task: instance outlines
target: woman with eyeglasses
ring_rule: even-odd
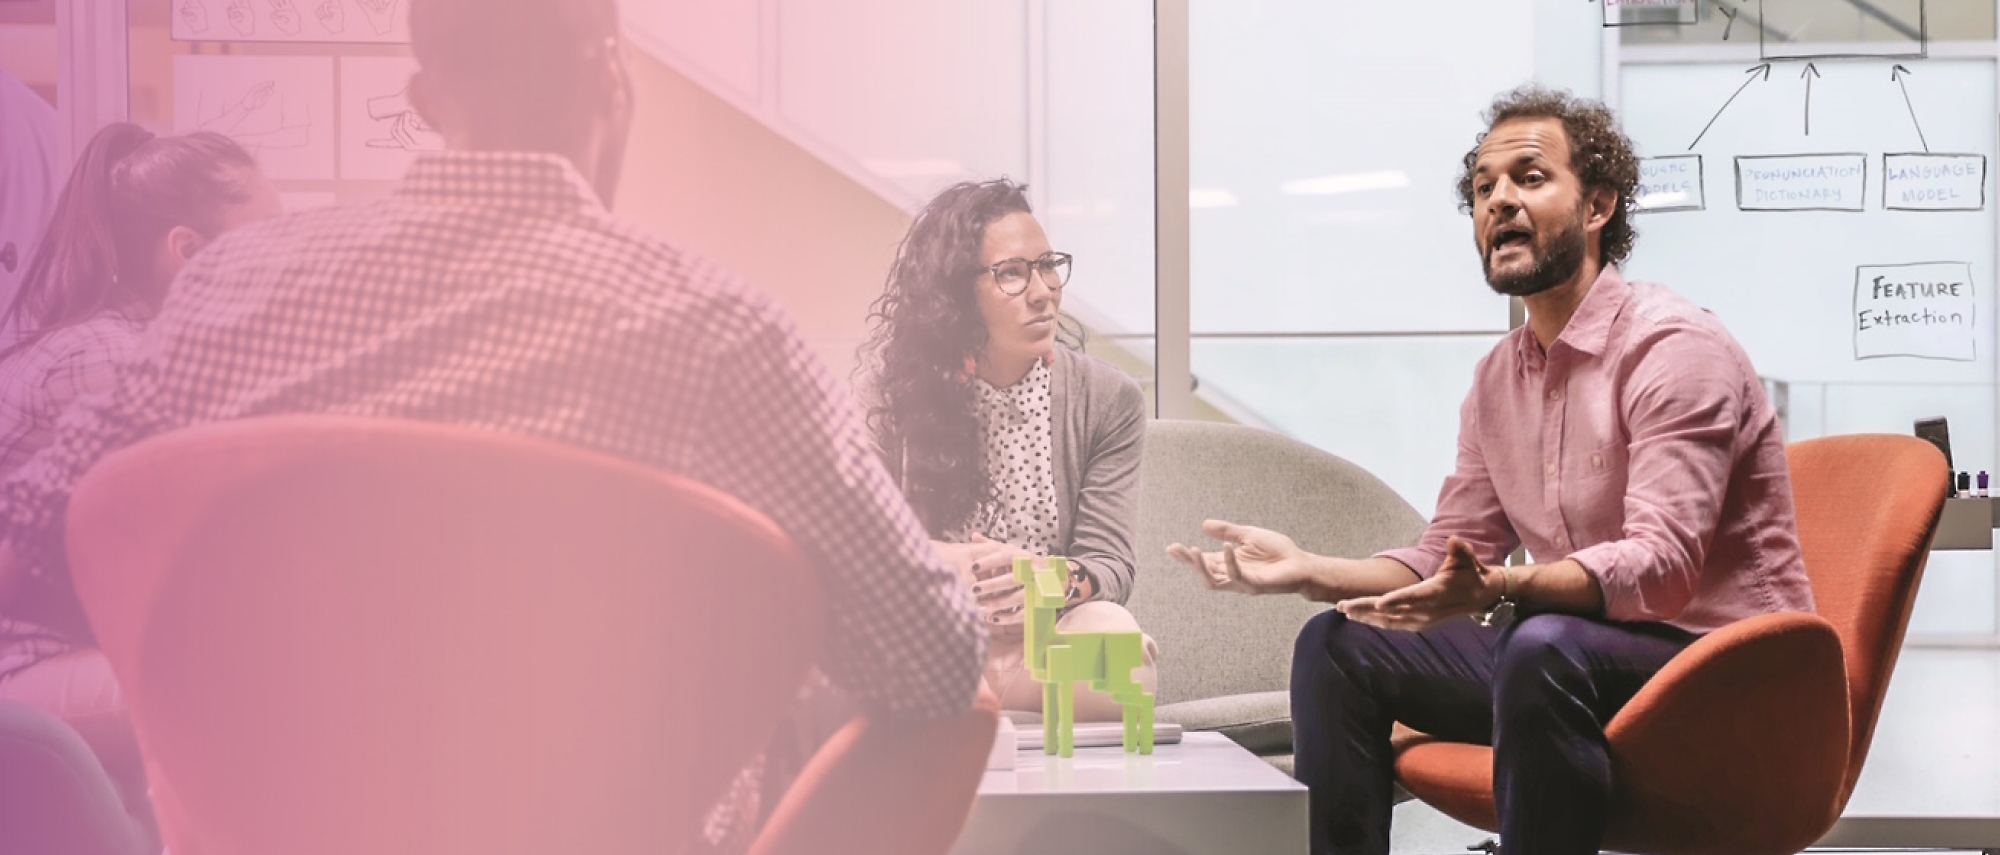
[[[871,316],[872,334],[862,353],[868,421],[887,466],[932,537],[972,590],[993,635],[986,679],[1005,709],[1040,711],[1041,691],[1022,663],[1023,587],[1010,576],[1014,557],[1055,555],[1069,558],[1071,596],[1057,624],[1064,631],[1139,630],[1124,604],[1134,585],[1133,523],[1136,512],[1139,459],[1147,417],[1141,387],[1118,369],[1079,352],[1080,332],[1066,328],[1059,310],[1073,264],[1069,254],[1053,251],[1019,184],[1005,179],[952,186],[929,203],[909,229]],[[1108,695],[1082,690],[1075,696],[1078,720],[1116,720],[1122,711]],[[1138,679],[1152,691],[1156,648],[1149,637]]]

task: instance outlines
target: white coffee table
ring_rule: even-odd
[[[1218,733],[1188,733],[1178,745],[1159,745],[1152,756],[1128,755],[1116,747],[1078,749],[1067,759],[1024,750],[1016,756],[1016,769],[986,772],[967,825],[952,852],[956,855],[1301,855],[1307,851],[1308,807],[1306,788]]]

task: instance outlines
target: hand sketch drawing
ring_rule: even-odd
[[[346,12],[343,0],[324,0],[315,7],[315,14],[321,25],[329,34],[338,35],[345,33],[345,18]]]
[[[255,12],[249,0],[230,0],[226,10],[226,15],[231,25],[241,36],[248,37],[255,34],[256,28]]]
[[[353,56],[340,58],[338,111],[340,131],[339,148],[340,178],[352,180],[391,180],[402,177],[419,154],[443,149],[443,136],[421,118],[409,97],[410,81],[418,66],[413,59],[406,57],[369,57]],[[355,30],[365,29],[357,23]]]
[[[355,0],[375,32],[380,35],[388,35],[394,27],[398,12],[398,7],[404,0]]]
[[[172,38],[181,41],[226,41],[324,43],[408,43],[408,0],[149,0],[170,9]]]
[[[268,0],[271,7],[270,20],[277,29],[288,36],[297,36],[301,32],[302,24],[302,19],[294,4],[294,0]]]
[[[241,143],[254,154],[266,149],[286,149],[303,148],[311,144],[313,123],[309,105],[301,103],[293,105],[279,93],[276,81],[266,80],[253,84],[239,97],[210,102],[210,91],[204,90],[197,93],[196,122],[200,130],[221,133]]]
[[[198,35],[208,32],[208,9],[204,0],[183,0],[178,5],[177,11],[188,31]]]
[[[234,138],[255,154],[269,177],[281,179],[329,179],[335,177],[338,108],[335,98],[335,61],[329,57],[180,55],[173,58],[174,132],[212,131]]]
[[[412,151],[438,151],[444,148],[443,139],[424,122],[408,99],[406,87],[391,95],[367,98],[368,116],[379,123],[387,123],[386,137],[370,137],[364,144],[370,148]]]

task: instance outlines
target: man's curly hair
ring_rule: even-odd
[[[1637,236],[1631,221],[1636,204],[1639,174],[1636,155],[1629,139],[1622,132],[1613,113],[1599,101],[1577,97],[1570,92],[1528,84],[1498,96],[1484,115],[1489,131],[1503,122],[1516,119],[1551,118],[1562,121],[1571,151],[1570,166],[1586,189],[1609,188],[1618,194],[1617,206],[1598,237],[1602,264],[1619,265],[1629,256]],[[1463,159],[1463,171],[1458,184],[1460,212],[1470,214],[1474,203],[1474,175],[1479,149],[1487,134],[1482,133]]]

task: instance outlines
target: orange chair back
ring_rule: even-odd
[[[1848,681],[1852,746],[1839,802],[1843,806],[1853,789],[1870,746],[1877,716],[1899,653],[1942,506],[1947,465],[1937,448],[1915,437],[1891,435],[1846,435],[1807,440],[1788,445],[1787,452],[1803,558],[1814,592],[1817,613],[1833,625],[1841,638]]]
[[[821,602],[814,574],[782,533],[745,506],[702,485],[564,446],[495,433],[408,422],[287,417],[217,424],[156,438],[108,458],[81,483],[70,508],[69,551],[79,594],[129,699],[136,728],[166,805],[169,842],[176,855],[411,853],[679,852],[737,769],[771,736],[818,647]]]
[[[773,810],[769,822],[749,850],[749,855],[817,855],[821,853],[868,853],[872,855],[942,855],[951,849],[969,817],[996,733],[999,716],[997,699],[982,686],[976,707],[954,717],[919,723],[870,718],[852,721],[819,750]]]

